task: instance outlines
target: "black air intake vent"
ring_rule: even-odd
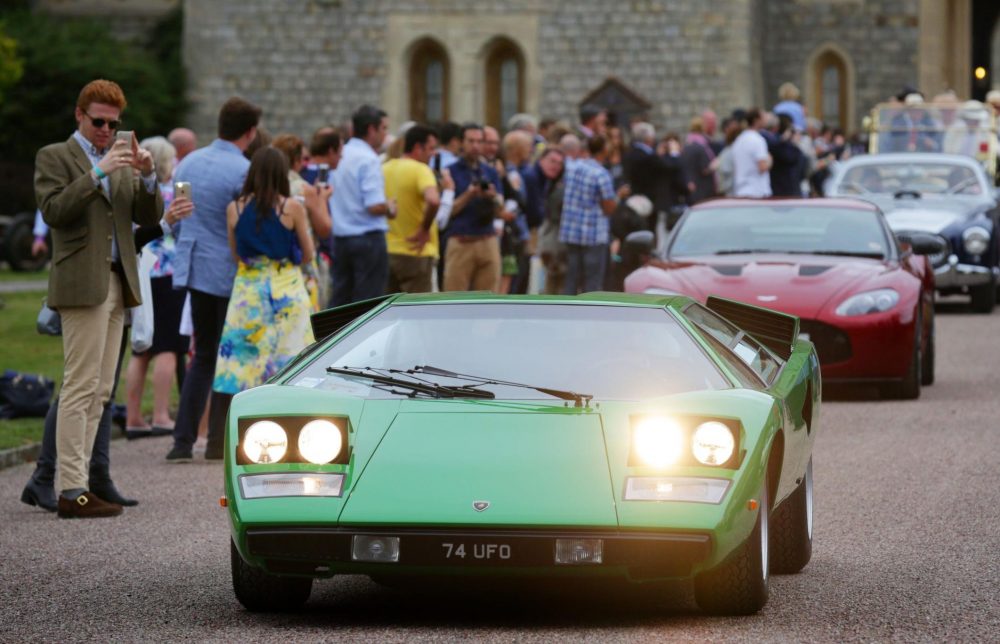
[[[708,308],[753,336],[783,359],[790,357],[793,345],[798,337],[799,329],[799,319],[795,316],[790,315],[736,301],[710,295],[705,303]]]

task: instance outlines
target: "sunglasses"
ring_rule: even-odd
[[[95,128],[100,129],[107,125],[110,130],[117,130],[121,124],[121,120],[111,120],[100,118],[95,118],[86,113],[84,113],[91,121]]]

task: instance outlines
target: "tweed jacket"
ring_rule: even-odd
[[[110,200],[102,189],[96,187],[90,175],[91,163],[77,141],[71,136],[66,142],[53,144],[42,148],[36,155],[34,183],[37,203],[52,234],[52,265],[49,278],[48,305],[53,308],[100,305],[107,298],[112,259],[112,238],[116,236],[123,272],[122,291],[126,308],[141,303],[132,223],[155,226],[163,215],[163,200],[158,187],[150,194],[132,168],[121,168],[110,175]]]

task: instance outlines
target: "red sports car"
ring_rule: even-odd
[[[934,382],[934,280],[925,255],[940,250],[938,240],[922,234],[896,239],[878,207],[868,202],[843,199],[746,200],[723,199],[698,204],[683,216],[669,238],[665,259],[652,258],[626,278],[625,291],[643,293],[681,293],[703,301],[710,295],[719,295],[799,316],[801,332],[816,345],[824,382],[876,383],[889,395],[904,398],[918,398],[921,386]],[[641,232],[627,244],[642,245]]]

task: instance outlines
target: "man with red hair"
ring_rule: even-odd
[[[46,146],[37,153],[35,165],[35,193],[44,221],[52,228],[53,260],[49,281],[48,304],[61,314],[64,351],[64,375],[56,425],[58,483],[58,516],[65,518],[109,517],[122,513],[121,505],[104,500],[88,490],[88,464],[104,405],[111,395],[124,322],[124,308],[139,305],[140,297],[135,245],[131,224],[156,225],[163,214],[163,202],[157,185],[152,156],[138,146],[137,138],[114,140],[126,102],[122,89],[113,81],[96,80],[86,84],[79,96],[74,114],[79,128],[64,142]]]

